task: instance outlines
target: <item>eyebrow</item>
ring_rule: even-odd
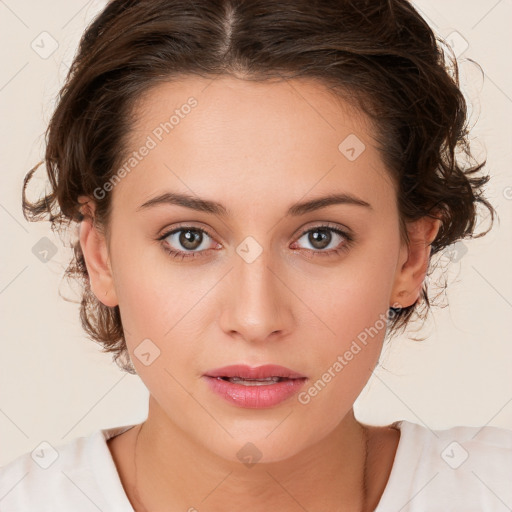
[[[218,202],[185,194],[173,192],[167,192],[150,199],[138,207],[137,211],[161,205],[175,205],[184,207],[198,211],[217,215],[225,218],[231,214],[225,206]],[[339,204],[355,205],[367,208],[373,210],[372,206],[367,202],[348,193],[337,193],[294,204],[287,211],[286,216],[299,216],[329,206]]]

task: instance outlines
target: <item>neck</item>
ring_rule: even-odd
[[[137,512],[146,512],[150,510],[173,509],[193,510],[205,506],[211,511],[221,511],[243,509],[249,512],[259,510],[281,508],[285,510],[299,506],[308,510],[366,510],[368,491],[367,487],[368,461],[368,434],[365,428],[355,419],[352,408],[339,425],[319,442],[284,460],[248,465],[221,457],[190,437],[158,410],[140,426],[136,436],[133,466],[133,502]]]

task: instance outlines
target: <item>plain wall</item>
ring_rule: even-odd
[[[0,466],[35,447],[44,440],[56,445],[101,428],[138,423],[146,417],[148,392],[138,377],[122,373],[98,345],[88,339],[80,327],[77,304],[63,300],[58,289],[69,295],[69,288],[60,281],[71,253],[51,231],[48,223],[26,223],[21,212],[21,190],[24,174],[44,156],[44,134],[58,91],[85,26],[105,3],[65,0],[12,2],[0,2],[1,62],[0,81],[2,186],[0,190],[1,255],[0,292],[1,318],[0,397]],[[511,160],[512,77],[509,64],[511,41],[509,25],[512,15],[511,1],[425,0],[414,2],[440,37],[447,38],[458,54],[463,89],[471,103],[475,154],[486,155],[492,177],[487,194],[501,217],[488,236],[459,245],[449,269],[445,308],[434,308],[430,319],[419,332],[408,332],[386,344],[379,367],[354,405],[357,418],[364,422],[384,425],[401,418],[436,429],[459,425],[491,425],[512,428],[512,349],[511,330],[512,304],[512,181]],[[57,245],[57,252],[46,264],[35,256],[44,236]],[[51,38],[40,33],[47,32],[59,43],[55,52],[46,59],[39,54],[51,51]],[[425,342],[412,341],[410,336],[425,336]],[[473,59],[481,65],[484,75],[469,59]],[[33,180],[44,187],[43,179]],[[44,177],[44,166],[37,174]]]

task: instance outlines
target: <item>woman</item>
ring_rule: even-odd
[[[79,232],[68,274],[83,279],[82,324],[91,338],[103,344],[123,370],[139,375],[150,392],[148,417],[143,423],[103,430],[59,448],[59,460],[51,461],[51,448],[14,461],[0,472],[5,509],[92,510],[337,510],[495,510],[512,500],[503,475],[512,468],[512,433],[493,427],[459,427],[439,432],[402,420],[386,426],[364,425],[355,418],[352,406],[377,365],[385,336],[404,328],[421,305],[429,305],[425,280],[432,256],[458,240],[473,236],[478,203],[495,212],[481,193],[488,177],[475,175],[484,164],[463,170],[454,150],[468,150],[465,101],[430,28],[406,0],[362,2],[252,1],[187,2],[154,0],[112,1],[85,32],[48,130],[46,162],[52,190],[33,204],[23,197],[26,217],[35,221],[48,215],[53,224],[77,222]],[[475,485],[475,474],[496,491]]]

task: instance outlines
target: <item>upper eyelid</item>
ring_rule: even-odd
[[[215,238],[211,234],[206,228],[202,227],[194,226],[187,223],[183,223],[185,224],[175,226],[172,228],[162,230],[161,235],[159,235],[159,239],[165,238],[171,234],[187,229],[201,231],[205,233],[212,238]]]
[[[324,228],[335,231],[339,231],[346,234],[351,236],[353,234],[349,228],[342,225],[335,224],[328,221],[319,221],[319,223],[312,226],[306,228],[302,228],[299,232],[300,236],[302,236],[306,233],[312,230],[317,229]]]

